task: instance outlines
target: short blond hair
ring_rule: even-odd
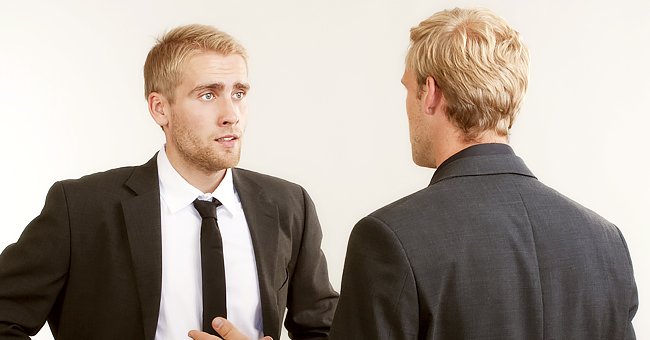
[[[457,8],[436,13],[410,30],[411,43],[406,59],[406,67],[414,72],[420,89],[425,85],[427,77],[432,76],[446,100],[445,112],[453,123],[464,133],[467,140],[476,140],[484,131],[496,131],[499,135],[507,136],[517,114],[528,85],[529,57],[527,48],[520,39],[519,33],[509,26],[504,20],[488,10]]]
[[[235,54],[240,55],[247,61],[247,54],[243,46],[228,34],[208,25],[191,24],[174,28],[159,38],[154,46],[149,52],[144,67],[145,99],[153,92],[159,92],[172,101],[175,88],[180,84],[184,66],[191,57],[203,52],[213,51],[226,56]]]

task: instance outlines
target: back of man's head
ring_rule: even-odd
[[[193,56],[203,52],[216,52],[226,56],[234,54],[241,55],[246,61],[247,57],[246,51],[242,45],[229,35],[211,26],[194,24],[174,28],[161,37],[150,51],[147,57],[144,67],[145,93],[145,99],[153,92],[161,93],[169,100],[173,102],[174,89],[180,84],[184,66]]]
[[[426,84],[427,77],[432,77],[443,94],[446,104],[445,111],[451,120],[463,133],[467,141],[476,140],[484,131],[495,131],[498,135],[507,136],[517,113],[527,88],[529,59],[528,50],[520,39],[518,32],[509,26],[504,20],[488,10],[457,8],[436,13],[411,30],[411,43],[406,60],[406,67],[414,72],[420,87]]]

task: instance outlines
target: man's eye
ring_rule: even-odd
[[[243,99],[245,95],[245,93],[240,91],[241,92],[237,92],[233,94],[233,97],[236,99]]]
[[[210,100],[214,99],[214,94],[209,92],[210,93],[206,93],[201,96],[202,99],[206,100]]]

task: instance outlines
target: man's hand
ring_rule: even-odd
[[[212,327],[222,336],[224,340],[251,340],[246,336],[239,331],[232,323],[225,319],[220,317],[218,317],[212,320]],[[189,337],[195,340],[206,340],[219,339],[218,337],[211,335],[207,333],[196,330],[191,330],[188,334]],[[259,340],[273,340],[270,336],[266,336]]]

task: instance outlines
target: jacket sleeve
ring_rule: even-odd
[[[634,287],[633,292],[629,307],[629,311],[628,318],[626,326],[625,335],[625,340],[636,340],[636,337],[632,322],[638,308],[638,293],[635,284]]]
[[[42,212],[25,229],[17,242],[8,246],[0,255],[0,339],[27,339],[38,332],[47,320],[66,279],[69,265],[70,245],[67,205],[63,185],[59,182],[52,186],[49,192]]]
[[[418,338],[419,310],[415,280],[408,258],[400,241],[392,230],[383,222],[375,217],[369,216],[358,222],[352,232],[349,240],[342,280],[341,295],[330,335],[331,340],[350,339],[387,339],[394,340]]]
[[[638,293],[635,281],[633,272],[633,268],[631,258],[628,246],[626,242],[620,229],[616,227],[616,229],[621,239],[622,243],[624,247],[627,258],[627,265],[629,265],[628,272],[629,270],[629,292],[630,296],[628,306],[628,311],[627,320],[624,331],[625,335],[624,340],[635,340],[636,338],[635,332],[633,326],[632,321],[637,311],[638,307]]]
[[[289,284],[287,300],[287,313],[285,321],[285,326],[291,339],[327,339],[336,307],[338,295],[331,286],[329,278],[326,260],[321,248],[322,233],[314,205],[311,199],[304,189],[302,189],[304,206],[304,227],[298,255]]]

